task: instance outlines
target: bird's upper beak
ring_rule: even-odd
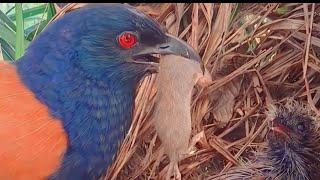
[[[180,56],[193,60],[200,62],[201,60],[200,56],[199,55],[190,45],[178,38],[171,35],[167,34],[167,42],[159,45],[157,48],[158,53],[161,54],[172,54]]]
[[[136,54],[134,55],[137,56],[145,55],[158,54],[163,55],[167,54],[171,54],[180,56],[193,60],[200,62],[201,59],[198,53],[188,44],[182,40],[181,40],[178,38],[171,35],[167,34],[165,43],[159,44],[155,46],[145,48]]]

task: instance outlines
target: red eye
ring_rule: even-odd
[[[125,32],[121,34],[118,39],[120,46],[123,48],[129,49],[136,45],[137,41],[137,39],[136,35],[132,34],[134,33],[127,32]]]

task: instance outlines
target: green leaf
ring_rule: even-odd
[[[233,21],[236,16],[240,11],[238,10],[240,10],[238,2],[237,4],[236,2],[235,7],[231,14],[229,22],[229,27],[230,25]]]
[[[0,44],[0,61],[4,60],[4,57],[3,56],[1,42]]]
[[[49,21],[44,20],[40,22],[40,25],[39,23],[34,25],[26,30],[28,32],[27,35],[26,39],[30,41],[32,41],[34,37],[36,37],[46,26],[48,22]]]
[[[11,45],[7,43],[4,39],[0,38],[0,42],[3,56],[4,60],[7,60],[14,61],[15,57],[15,53],[14,50]]]
[[[7,42],[13,46],[15,46],[16,38],[16,34],[12,29],[7,26],[7,24],[4,24],[4,23],[0,21],[0,29],[1,29],[0,33],[0,37],[4,38]]]
[[[5,14],[8,15],[15,7],[14,6],[10,8]]]
[[[0,20],[2,21],[9,26],[12,30],[16,31],[16,27],[14,23],[5,15],[7,14],[4,14],[1,10],[0,12]]]
[[[275,12],[279,15],[283,15],[289,12],[291,10],[287,7],[280,7],[276,9]]]
[[[54,3],[49,3],[49,6],[47,12],[47,21],[50,21],[56,13],[54,5]]]
[[[12,29],[7,26],[7,24],[3,24],[5,23],[0,21],[0,30],[1,28],[0,34],[0,38],[3,38],[8,43],[12,46],[14,47],[16,43],[16,32],[12,30]],[[28,40],[24,40],[24,44],[26,48],[30,42]]]
[[[15,59],[18,59],[23,55],[24,51],[24,31],[23,11],[22,7],[22,3],[16,3],[15,5],[16,29],[16,34],[15,55]]]
[[[24,19],[34,16],[44,13],[46,6],[46,4],[45,4],[38,6],[24,10],[23,13],[23,17]],[[16,18],[15,14],[11,15],[8,17],[13,21],[17,20],[16,19]]]
[[[28,36],[27,38],[31,40],[32,41],[36,36],[37,35],[43,30],[49,21],[47,20],[49,19],[44,19],[44,15],[48,15],[44,13],[47,12],[48,12],[49,7],[49,3],[47,3],[45,8],[45,12],[43,13],[41,18],[41,22],[36,25],[33,34],[32,32],[33,36],[32,38]],[[42,21],[44,21],[44,24],[41,24]]]

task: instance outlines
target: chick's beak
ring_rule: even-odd
[[[275,126],[271,127],[271,130],[276,133],[286,138],[289,138],[289,136],[286,132],[286,131],[283,126],[277,125],[279,126]]]

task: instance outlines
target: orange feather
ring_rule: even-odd
[[[36,99],[34,94],[27,88],[23,84],[18,75],[14,66],[10,64],[1,62],[0,65],[0,179],[45,179],[58,169],[67,147],[67,137],[62,126],[60,121],[52,117],[49,112],[47,107]]]

